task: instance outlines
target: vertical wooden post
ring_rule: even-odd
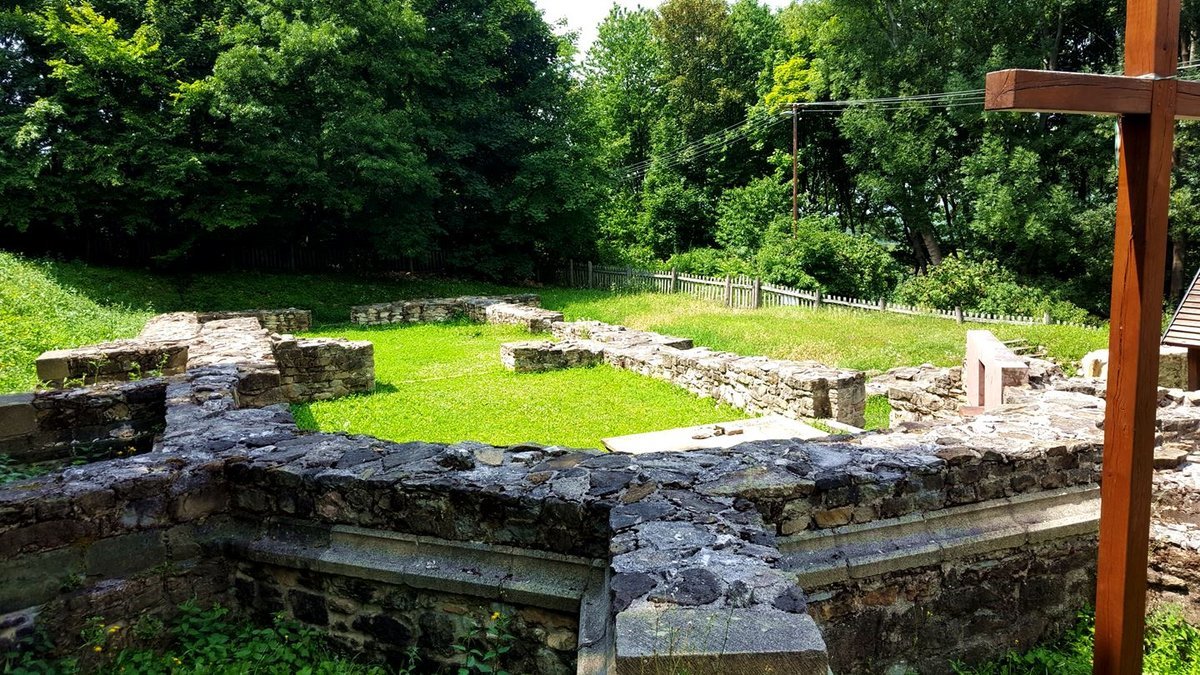
[[[587,267],[587,287],[590,289],[594,287],[593,274],[593,264],[589,259]]]
[[[725,290],[724,303],[727,308],[732,306],[733,297],[732,278],[730,275],[726,275],[725,280]]]
[[[568,284],[571,288],[576,286],[574,263],[573,259],[569,259],[569,280]]]
[[[753,308],[757,309],[762,307],[762,288],[761,279],[757,277],[753,278],[752,300]]]
[[[818,288],[815,291],[814,303],[816,307],[820,307],[823,302],[823,294],[822,289]]]
[[[1189,347],[1187,353],[1188,389],[1192,391],[1200,390],[1200,348]]]
[[[1094,672],[1105,674],[1134,674],[1142,671],[1154,444],[1159,358],[1159,334],[1161,327],[1177,85],[1176,79],[1180,0],[1129,0],[1127,7],[1125,76],[1152,76],[1149,113],[1124,115],[1120,120],[1120,143],[1109,352],[1110,357],[1104,436]]]
[[[964,323],[964,315],[963,310],[961,306],[956,306],[954,309],[954,314],[956,323],[960,324]]]
[[[1046,310],[1043,315],[1043,324],[1048,325],[1053,324],[1053,319],[1049,310]]]
[[[679,277],[677,268],[673,266],[671,269],[671,293],[679,293]]]
[[[798,105],[792,104],[793,148],[793,185],[792,214],[793,225],[792,232],[793,238],[797,236],[798,218]]]
[[[878,301],[878,307],[879,311],[886,311],[887,307],[887,300],[885,297],[881,297]]]

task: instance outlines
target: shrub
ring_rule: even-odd
[[[1054,319],[1065,322],[1086,323],[1094,321],[1086,311],[1042,289],[1021,284],[1013,273],[990,259],[974,259],[966,255],[952,254],[925,274],[911,277],[899,285],[893,294],[893,299],[900,303],[949,310],[960,307],[966,310],[995,314],[1040,317],[1048,310]]]
[[[727,189],[722,193],[717,208],[717,217],[715,237],[719,245],[743,255],[747,255],[760,248],[772,222],[787,210],[786,192],[776,176],[772,175],[756,179],[744,186]]]
[[[674,267],[681,273],[708,276],[719,276],[749,274],[754,273],[751,265],[731,252],[726,250],[707,248],[698,248],[671,256],[664,265],[668,269]]]
[[[900,268],[887,250],[869,237],[850,234],[839,230],[835,218],[810,216],[799,221],[793,237],[791,220],[786,217],[778,218],[773,224],[767,241],[756,257],[757,268],[764,281],[806,289],[821,288],[824,292],[867,299],[886,297],[901,277]]]

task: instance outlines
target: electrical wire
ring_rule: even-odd
[[[887,112],[905,109],[922,109],[953,108],[983,105],[984,89],[976,89],[932,94],[833,101],[799,102],[794,105],[799,114],[826,114],[839,113],[849,108],[871,106],[872,110]],[[652,168],[665,169],[680,165],[783,122],[784,117],[766,118],[750,118],[696,140],[667,153],[623,167],[620,171],[627,178],[644,178]],[[785,104],[782,108],[792,108],[793,104]]]
[[[980,106],[984,101],[985,89],[964,90],[915,95],[826,101],[796,102],[781,105],[784,116],[794,110],[796,114],[837,114],[851,108],[870,106],[873,111],[890,112],[906,109],[945,109]],[[781,122],[783,118],[749,117],[741,121],[688,143],[667,153],[634,163],[618,170],[628,178],[644,178],[652,168],[665,169],[680,165],[745,138],[753,134],[770,128]],[[1178,70],[1188,70],[1200,68],[1200,58],[1179,62]]]

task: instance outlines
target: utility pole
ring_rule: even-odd
[[[792,197],[793,233],[793,238],[797,237],[798,225],[798,106],[794,102],[791,107],[792,109],[792,120],[793,142],[792,146],[793,154],[793,193]]]

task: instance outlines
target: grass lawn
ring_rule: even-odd
[[[142,271],[53,261],[32,261],[0,250],[0,394],[33,389],[38,383],[34,366],[35,357],[49,349],[68,348],[136,335],[149,317],[156,313],[190,310],[203,311],[295,307],[313,310],[316,323],[330,324],[348,321],[350,306],[406,298],[508,292],[514,289],[484,283],[404,278],[369,280],[348,276],[224,272],[207,274],[165,275]]]
[[[547,289],[542,292],[544,305],[563,311],[568,320],[593,319],[693,338],[697,344],[747,355],[766,355],[778,358],[815,361],[857,370],[880,371],[903,365],[917,365],[927,362],[944,367],[961,363],[965,348],[965,334],[968,329],[987,328],[1003,340],[1020,339],[1046,346],[1050,355],[1063,363],[1076,364],[1085,353],[1107,346],[1107,330],[1064,326],[960,325],[950,320],[876,312],[784,307],[758,309],[732,309],[684,295],[644,294],[617,294],[595,291]]]
[[[371,340],[375,345],[377,393],[293,407],[303,428],[368,434],[395,441],[455,442],[467,439],[502,445],[526,442],[598,448],[603,437],[740,419],[746,416],[734,408],[697,397],[671,384],[607,366],[534,374],[514,374],[499,364],[500,343],[530,339],[530,334],[520,327],[455,324],[373,328],[337,327],[321,331],[319,335]]]
[[[484,283],[426,279],[364,279],[346,275],[227,273],[171,275],[59,262],[31,261],[0,251],[0,393],[27,390],[37,385],[33,361],[42,351],[132,336],[152,313],[187,310],[222,310],[295,306],[312,310],[318,326],[346,322],[350,305],[409,298],[509,292],[517,289]],[[544,305],[564,311],[568,319],[590,318],[691,337],[700,345],[743,354],[815,360],[837,366],[874,371],[926,362],[948,366],[961,361],[967,328],[987,327],[1004,339],[1023,338],[1046,347],[1061,362],[1075,362],[1086,352],[1106,345],[1107,331],[1055,326],[961,326],[947,320],[877,313],[793,308],[734,310],[682,295],[622,295],[594,291],[540,288]]]

